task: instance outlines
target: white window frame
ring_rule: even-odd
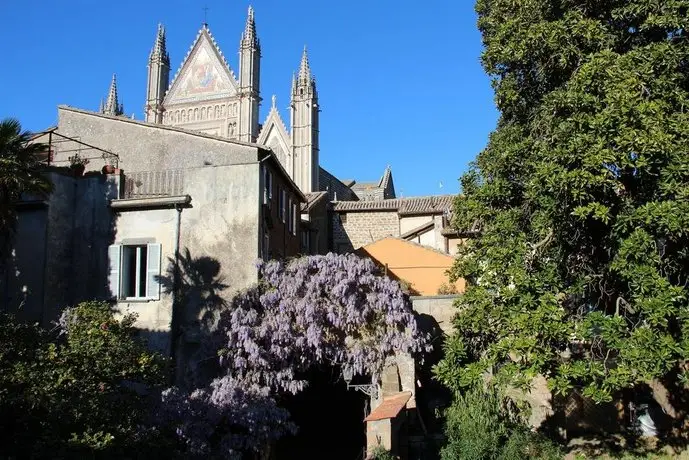
[[[109,279],[110,292],[114,299],[124,301],[142,301],[159,300],[161,288],[160,282],[162,250],[161,244],[157,243],[143,243],[133,244],[114,244],[109,247],[108,255],[110,268]],[[144,296],[137,295],[125,297],[123,292],[124,288],[124,268],[125,260],[124,256],[126,249],[132,247],[136,247],[136,261],[134,269],[136,271],[134,292],[138,294],[141,290],[141,283],[146,282]],[[141,270],[142,248],[146,248],[146,266],[144,270]]]
[[[293,234],[293,227],[294,223],[292,213],[293,211],[292,200],[293,199],[289,198],[288,203],[288,211],[287,215],[288,223],[288,231]]]

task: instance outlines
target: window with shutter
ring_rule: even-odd
[[[113,245],[109,247],[109,259],[110,267],[109,278],[110,292],[114,298],[126,300],[160,300],[160,282],[162,250],[160,243],[151,243],[149,244],[127,245]]]
[[[156,300],[160,299],[160,280],[159,280],[161,272],[161,244],[157,243],[152,243],[147,245],[147,257],[146,280],[146,298]]]
[[[110,292],[111,296],[116,299],[120,297],[120,278],[121,256],[121,245],[115,244],[108,247],[109,270],[109,275],[108,279]]]

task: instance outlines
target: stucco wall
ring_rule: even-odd
[[[427,223],[434,223],[433,227],[410,239],[412,241],[422,245],[430,247],[443,252],[446,252],[446,238],[441,234],[443,224],[441,215],[425,215],[421,216],[400,216],[400,234],[406,233]]]
[[[452,319],[457,311],[454,305],[457,299],[457,295],[440,295],[436,296],[417,296],[411,297],[412,307],[414,311],[421,315],[428,315],[433,319],[444,333],[450,335],[452,332]]]
[[[446,272],[452,265],[454,261],[452,257],[429,248],[424,247],[414,243],[395,238],[386,238],[358,249],[360,255],[370,257],[379,264],[385,266],[389,275],[410,285],[410,291],[416,295],[436,295],[441,285],[449,283],[449,278]],[[460,280],[455,283],[455,287],[459,293],[464,289],[464,281]]]
[[[181,256],[186,262],[181,264],[188,273],[183,273],[183,288],[190,293],[182,306],[183,327],[187,339],[197,337],[208,310],[220,308],[221,300],[229,301],[234,293],[258,281],[255,263],[259,256],[259,164],[252,164],[187,169],[184,178],[184,189],[192,198],[191,207],[182,209],[180,215],[176,209],[144,209],[124,210],[118,213],[115,243],[124,243],[133,239],[148,239],[161,244],[162,258],[162,275],[170,279],[171,272],[167,270],[175,256],[177,219],[180,218],[179,248]],[[137,326],[154,333],[149,334],[149,342],[159,350],[169,351],[170,337],[166,334],[170,329],[172,318],[172,295],[163,291],[159,301],[117,302],[120,309],[136,312],[139,316]],[[218,297],[216,303],[205,302],[211,294]]]
[[[262,163],[271,170],[272,180],[272,198],[270,208],[263,207],[263,212],[268,212],[270,217],[269,221],[264,220],[261,228],[267,230],[269,234],[269,251],[273,258],[279,258],[288,257],[296,255],[300,252],[300,227],[301,215],[300,211],[301,203],[292,187],[285,178],[278,174],[277,168],[271,161]],[[289,224],[290,212],[289,208],[290,200],[296,207],[295,229],[293,233],[289,231]],[[285,211],[284,222],[280,215],[280,195],[283,189],[286,193],[285,202]]]
[[[153,171],[168,169],[182,169],[206,166],[215,166],[253,162],[257,161],[258,147],[249,145],[190,133],[181,129],[131,120],[124,117],[110,117],[61,106],[58,110],[58,133],[104,150],[117,154],[119,158],[118,166],[126,172]],[[54,164],[63,166],[68,165],[68,157],[80,150],[81,155],[91,159],[86,170],[100,170],[105,163],[103,152],[60,138],[61,142],[57,143]]]
[[[98,174],[77,178],[56,172],[47,174],[53,185],[53,191],[42,205],[20,206],[17,237],[14,242],[15,255],[3,280],[6,288],[2,294],[2,308],[15,311],[23,301],[22,317],[27,320],[38,322],[49,328],[64,308],[85,300],[107,298],[107,247],[114,239],[112,215],[108,206],[109,199],[117,193],[117,177]]]

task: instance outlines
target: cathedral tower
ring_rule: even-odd
[[[169,83],[169,76],[170,68],[169,55],[166,48],[165,28],[159,23],[155,42],[149,57],[148,69],[147,98],[146,104],[144,109],[146,122],[163,123],[163,115],[164,111],[163,104],[164,97]]]
[[[260,44],[256,32],[253,7],[249,7],[247,20],[240,44],[239,57],[239,123],[238,132],[240,141],[249,142],[255,142],[258,136],[259,125],[258,121],[260,98],[259,88],[260,82],[260,63],[261,53]]]
[[[291,100],[291,119],[293,158],[294,170],[292,176],[295,182],[304,193],[319,191],[319,109],[315,78],[311,75],[306,48],[304,48],[298,76],[293,78]]]

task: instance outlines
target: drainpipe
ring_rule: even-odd
[[[170,344],[171,346],[170,353],[172,364],[172,370],[171,374],[173,384],[177,383],[177,371],[179,367],[177,362],[178,358],[178,353],[179,339],[181,335],[180,331],[181,321],[179,309],[183,303],[181,298],[180,285],[180,270],[179,266],[180,250],[181,218],[183,208],[178,203],[175,207],[177,214],[177,220],[175,230],[175,237],[173,277],[172,296],[173,296],[172,307],[171,332],[170,330],[171,340]]]

